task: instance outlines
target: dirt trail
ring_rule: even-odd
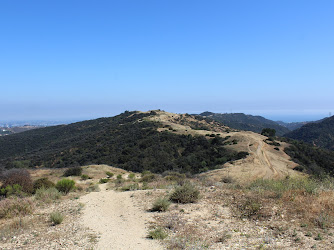
[[[246,151],[250,154],[247,158],[235,161],[232,163],[226,163],[223,169],[214,170],[204,174],[205,175],[218,181],[224,176],[228,176],[238,180],[241,182],[248,183],[253,180],[260,178],[267,179],[276,178],[283,178],[286,176],[299,176],[300,173],[292,170],[297,164],[291,161],[289,156],[284,153],[284,148],[287,144],[281,142],[281,146],[278,146],[279,150],[278,151],[273,148],[276,146],[269,145],[263,141],[267,137],[248,131],[241,131],[228,134],[232,137],[229,139],[235,139],[239,142],[235,145],[227,146],[238,151]]]
[[[82,221],[85,226],[90,228],[100,234],[97,249],[164,249],[157,242],[146,238],[147,234],[147,228],[145,224],[149,221],[150,217],[147,213],[138,207],[135,206],[131,197],[132,192],[118,192],[111,190],[106,190],[106,183],[101,186],[101,192],[92,192],[80,198],[80,202],[85,204]]]

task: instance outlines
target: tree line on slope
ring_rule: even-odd
[[[291,158],[295,162],[300,165],[295,168],[296,170],[304,172],[318,177],[322,177],[327,175],[334,176],[334,153],[333,151],[311,145],[302,141],[294,140],[286,138],[280,138],[281,141],[287,142],[291,145],[284,150]]]

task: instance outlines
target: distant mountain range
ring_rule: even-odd
[[[300,122],[292,122],[288,123],[281,121],[274,121],[277,123],[282,126],[287,128],[291,131],[292,131],[299,128],[308,123],[310,123],[310,121]]]
[[[285,125],[281,125],[274,121],[265,118],[260,116],[247,115],[242,113],[215,113],[206,111],[198,115],[211,118],[214,120],[222,123],[227,126],[235,129],[252,131],[260,134],[263,128],[271,128],[276,130],[276,134],[281,136],[291,131],[287,126],[287,122]]]
[[[310,143],[316,146],[327,148],[327,149],[334,150],[334,116],[315,122],[309,123],[295,130],[284,135],[286,137],[293,139],[299,140]]]

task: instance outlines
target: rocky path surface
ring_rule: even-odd
[[[100,235],[98,242],[97,249],[147,249],[154,250],[163,249],[161,245],[157,242],[146,238],[147,234],[147,227],[146,223],[150,220],[149,214],[139,207],[135,206],[131,196],[133,192],[118,192],[106,189],[106,183],[101,186],[101,192],[93,192],[81,197],[79,201],[85,204],[83,211],[82,223],[95,231]]]

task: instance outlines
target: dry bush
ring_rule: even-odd
[[[164,178],[161,178],[157,177],[156,179],[149,183],[149,186],[154,189],[167,189],[172,187],[174,182],[175,181],[171,181]],[[147,182],[142,182],[145,183],[147,184]]]
[[[209,239],[209,235],[206,234],[208,233],[204,233],[202,229],[197,226],[193,225],[186,225],[179,231],[177,231],[175,236],[168,239],[167,242],[167,249],[200,249],[206,249],[213,243],[212,240],[214,239]]]
[[[4,188],[10,185],[12,186],[16,184],[20,185],[22,187],[22,191],[28,193],[32,193],[33,191],[33,183],[29,172],[25,169],[12,169],[5,171],[2,175],[2,176],[1,180],[3,184],[2,187]]]
[[[16,236],[16,237],[21,233],[23,233],[32,226],[31,225],[25,218],[20,217],[18,218],[14,218],[10,223],[2,225],[0,228],[0,239],[4,240],[5,242],[4,238],[8,239],[6,240],[13,238],[11,237]]]
[[[98,184],[94,184],[90,185],[90,186],[86,188],[86,192],[97,192],[101,191]]]
[[[38,180],[34,181],[33,186],[35,193],[38,189],[42,188],[46,189],[50,188],[55,187],[55,183],[51,182],[53,181],[48,180],[48,178],[44,177],[45,178],[36,179]]]
[[[126,185],[122,187],[121,186],[121,191],[134,191],[139,189],[139,187],[138,183],[132,183],[127,185]]]
[[[60,199],[61,195],[61,193],[54,187],[46,189],[47,188],[42,187],[42,188],[37,189],[35,195],[35,199],[38,200],[43,201],[41,202],[49,203],[58,199]]]
[[[285,202],[287,211],[289,217],[299,218],[301,220],[311,223],[315,226],[322,228],[332,227],[334,220],[334,191],[326,191],[320,192],[316,195],[312,195],[301,191],[297,192],[291,192],[291,191],[284,194],[282,198],[283,202]]]
[[[9,218],[13,217],[22,216],[32,213],[32,212],[34,208],[34,204],[31,198],[6,198],[8,199],[1,200],[0,203],[0,218]]]
[[[171,204],[171,203],[168,198],[164,197],[160,197],[154,201],[151,211],[154,211],[163,212],[167,211],[169,207]]]
[[[152,173],[147,173],[143,174],[140,180],[140,182],[151,182],[157,178],[157,175]]]
[[[196,202],[199,198],[200,193],[197,187],[193,184],[189,182],[188,182],[183,185],[175,188],[170,197],[171,201],[179,203],[191,203]]]
[[[57,212],[52,212],[50,215],[50,221],[54,224],[52,225],[56,225],[61,224],[64,218],[64,217],[60,212],[56,211]]]
[[[243,218],[253,218],[258,219],[263,216],[262,211],[261,211],[263,208],[262,202],[258,197],[250,196],[252,195],[248,195],[246,196],[242,196],[239,201],[237,205],[239,216]]]
[[[239,215],[250,218],[263,219],[277,214],[278,216],[283,210],[287,220],[298,220],[311,225],[322,228],[332,227],[334,220],[334,194],[332,181],[327,179],[323,181],[307,178],[287,178],[282,180],[256,180],[244,189],[240,189],[241,194],[234,195],[234,206],[239,211]],[[280,209],[276,211],[272,211],[274,206]]]

